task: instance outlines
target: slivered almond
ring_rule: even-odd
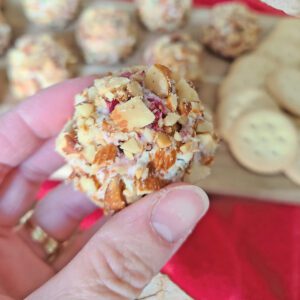
[[[143,101],[141,97],[134,97],[128,101],[120,104],[113,110],[111,114],[111,118],[121,129],[126,130],[131,130],[135,128],[142,128],[152,123],[155,119],[154,115],[148,108]]]
[[[150,176],[144,180],[137,180],[135,184],[136,184],[137,190],[137,195],[141,195],[148,194],[154,191],[160,190],[160,189],[168,184],[168,182],[160,179],[159,178]]]
[[[106,190],[104,200],[104,205],[105,213],[107,213],[117,211],[123,209],[126,205],[125,196],[124,198],[123,192],[125,188],[125,185],[123,181],[117,176],[113,178],[112,178]]]
[[[93,137],[89,129],[89,127],[85,126],[81,126],[83,127],[79,127],[77,131],[77,137],[78,141],[81,145],[85,146],[89,144],[93,141]]]
[[[182,138],[180,134],[178,134],[180,133],[176,131],[174,135],[174,139],[179,142],[182,141]]]
[[[177,153],[175,149],[174,149],[170,152],[168,152],[162,149],[159,149],[155,154],[153,159],[152,157],[152,164],[155,170],[162,170],[166,171],[167,170],[174,165],[176,161]]]
[[[88,118],[92,113],[94,109],[94,106],[92,104],[88,103],[81,103],[83,104],[76,105],[75,108],[75,116],[77,117],[81,117]]]
[[[189,102],[190,101],[200,101],[199,98],[198,94],[195,89],[191,87],[189,83],[184,79],[180,79],[176,84],[176,89],[179,99],[181,99]]]
[[[172,93],[167,97],[166,104],[167,108],[172,111],[176,111],[178,103],[177,95]]]
[[[135,97],[136,96],[143,96],[143,91],[141,85],[136,81],[131,81],[127,86],[128,91],[131,95]]]
[[[85,192],[89,195],[91,195],[97,192],[97,191],[100,187],[100,185],[95,176],[87,177],[89,176],[81,176],[79,179],[79,187],[81,191]]]
[[[189,142],[187,143],[186,143],[180,147],[181,152],[186,153],[193,152],[195,148],[195,146],[193,142]]]
[[[109,145],[101,146],[100,148],[97,152],[94,159],[94,164],[96,164],[100,166],[101,167],[107,165],[108,165],[114,162],[117,155],[117,148],[116,146],[112,144],[107,144]]]
[[[213,124],[210,122],[204,121],[204,120],[202,121],[198,121],[196,129],[197,134],[198,133],[205,133],[212,132],[213,130]]]
[[[158,132],[156,136],[156,142],[159,148],[164,148],[169,147],[172,143],[170,137],[168,135],[161,132]]]
[[[86,159],[88,163],[93,163],[96,153],[96,148],[95,146],[91,144],[92,145],[88,145],[83,148],[83,154]]]
[[[156,94],[161,97],[165,97],[169,95],[171,88],[171,82],[170,84],[171,76],[171,71],[166,67],[162,65],[156,64],[152,66],[146,71],[145,80],[145,84],[146,88],[147,88]]]
[[[192,110],[191,103],[189,102],[184,101],[186,100],[180,100],[179,102],[178,109],[181,115],[187,116],[191,111]]]
[[[142,151],[142,147],[139,144],[135,138],[130,138],[129,140],[125,142],[121,145],[121,149],[131,153],[134,154],[140,153]]]
[[[168,113],[166,117],[164,119],[164,124],[167,126],[173,126],[180,118],[180,116],[176,113]]]

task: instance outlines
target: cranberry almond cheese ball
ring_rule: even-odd
[[[169,69],[161,65],[154,65],[148,68],[144,66],[135,67],[95,80],[94,85],[86,89],[75,98],[75,112],[73,118],[65,127],[57,139],[57,151],[64,156],[73,169],[73,173],[70,177],[77,189],[84,192],[98,205],[104,208],[106,213],[111,213],[122,209],[143,196],[161,188],[170,183],[179,181],[189,169],[192,162],[202,165],[209,166],[213,160],[217,142],[212,123],[206,116],[203,106],[194,88],[184,79],[174,80],[173,75]]]
[[[260,27],[256,15],[249,10],[246,6],[240,3],[223,3],[213,6],[215,7],[211,10],[210,23],[203,31],[203,35],[202,42],[206,45],[213,51],[218,54],[227,58],[234,58],[249,50],[253,49],[257,44],[260,32]]]
[[[74,18],[77,11],[79,7],[79,0],[22,0],[21,2],[23,6],[24,11],[27,18],[33,23],[40,26],[54,27],[58,27],[60,28],[66,26],[68,22]]]
[[[91,64],[93,63],[114,64],[127,57],[132,53],[137,40],[137,28],[132,16],[128,12],[113,5],[107,4],[98,4],[87,8],[81,15],[76,28],[76,36],[78,43],[82,50],[87,63]]]
[[[0,10],[0,55],[2,55],[8,47],[10,43],[11,37],[11,27],[7,22],[2,12]]]
[[[42,88],[45,88],[71,77],[72,73],[72,66],[76,63],[76,59],[67,47],[57,41],[49,34],[41,34],[37,35],[26,35],[19,38],[16,42],[14,48],[10,49],[7,56],[8,70],[8,75],[10,82],[11,93],[17,98],[23,98],[32,95]]]
[[[150,65],[155,63],[159,64],[163,64],[172,70],[176,74],[181,78],[181,77],[195,82],[201,79],[202,71],[202,63],[203,49],[201,45],[193,40],[189,34],[183,33],[174,33],[172,34],[166,35],[159,38],[146,49],[145,56],[145,62]]]
[[[139,16],[142,22],[148,30],[153,31],[158,31],[156,30],[165,31],[172,31],[178,28],[183,25],[186,20],[191,8],[192,4],[192,0],[136,0],[138,11]]]

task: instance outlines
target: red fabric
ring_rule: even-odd
[[[170,261],[163,270],[168,275],[195,299],[217,300],[300,300],[300,207],[289,205],[283,205],[260,202],[251,199],[216,196],[211,196],[211,209],[181,249]],[[265,5],[258,1],[252,0],[246,0],[247,4],[257,11],[280,14],[282,13]],[[89,228],[102,214],[98,210],[82,223],[82,228]],[[56,186],[58,182],[46,182],[40,192],[38,197],[43,197],[50,189]],[[213,0],[194,1],[201,5],[210,5],[221,1]]]
[[[262,2],[258,0],[247,0],[243,1],[240,1],[239,2],[246,3],[249,7],[258,12],[270,14],[284,15],[284,13],[267,5]],[[233,2],[233,1],[227,0],[194,0],[194,4],[198,6],[211,6],[217,3],[224,2]],[[235,1],[236,2],[238,2],[239,1]]]

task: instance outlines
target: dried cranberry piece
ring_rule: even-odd
[[[113,111],[117,104],[119,104],[119,102],[115,99],[111,100],[113,101],[106,101],[106,103],[110,113]]]
[[[123,77],[125,77],[129,79],[130,79],[130,78],[132,74],[131,72],[123,72],[123,74],[122,72],[120,76]]]

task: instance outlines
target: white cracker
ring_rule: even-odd
[[[251,111],[262,109],[273,109],[277,110],[278,106],[266,91],[259,89],[253,88],[241,90],[225,98],[221,99],[218,109],[217,114],[219,131],[221,135],[224,139],[229,139],[231,133],[231,129],[238,117],[242,115]]]
[[[221,98],[226,97],[231,94],[239,90],[247,88],[259,88],[264,86],[265,80],[268,75],[273,72],[277,69],[278,65],[275,61],[265,56],[261,55],[251,54],[252,55],[247,55],[240,58],[233,64],[228,75],[222,83],[220,89],[219,94]]]
[[[291,113],[295,115],[300,116],[300,71],[296,69],[290,68],[286,68],[276,71],[271,75],[269,77],[266,82],[269,91],[282,107]]]
[[[245,167],[255,172],[266,174],[273,174],[282,171],[286,166],[290,164],[295,157],[298,147],[298,133],[293,123],[288,117],[281,113],[273,110],[259,110],[261,111],[251,112],[241,117],[232,130],[230,142],[230,149],[237,160]]]

